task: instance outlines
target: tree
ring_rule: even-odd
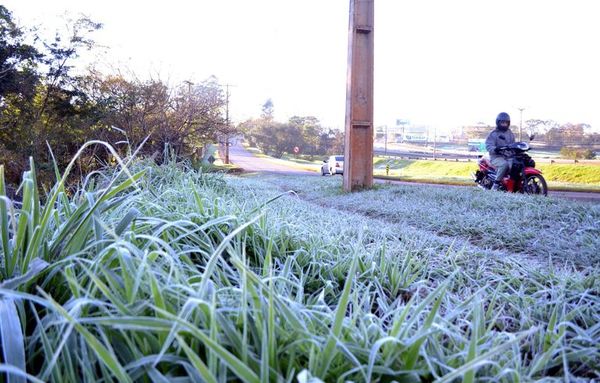
[[[326,148],[320,147],[321,141],[321,137],[323,130],[318,119],[313,116],[302,117],[298,116],[294,116],[290,118],[288,123],[299,131],[301,138],[296,145],[300,148],[302,153],[310,155],[323,154],[326,152]]]
[[[577,124],[567,123],[561,126],[561,132],[563,136],[563,141],[567,143],[572,144],[582,143],[584,138],[585,131],[584,124]]]
[[[551,130],[559,128],[559,124],[552,120],[531,119],[525,121],[525,126],[527,131],[530,135],[533,134],[543,137]]]
[[[292,154],[295,146],[299,147],[301,153],[311,156],[329,154],[338,154],[343,152],[344,138],[343,132],[335,130],[325,130],[320,124],[318,118],[311,116],[292,116],[287,123],[282,123],[262,118],[260,119],[253,119],[246,121],[240,125],[251,145],[254,145],[267,154],[279,157],[283,156],[285,153]]]
[[[72,60],[77,58],[81,49],[92,49],[93,41],[87,37],[89,33],[98,29],[100,25],[86,18],[79,19],[71,24],[66,35],[58,32],[52,43],[41,42],[39,48],[22,42],[28,40],[40,42],[37,36],[30,37],[22,28],[17,27],[11,19],[11,13],[0,5],[0,97],[0,140],[16,159],[26,160],[31,155],[39,163],[50,162],[46,143],[51,146],[60,164],[74,152],[74,148],[82,143],[91,134],[86,130],[93,127],[95,114],[87,97],[79,88],[79,77],[70,74]]]
[[[495,127],[486,124],[480,123],[476,125],[464,126],[463,129],[464,134],[467,136],[467,139],[485,139],[491,131],[495,129]]]
[[[214,77],[198,84],[185,82],[176,86],[172,89],[158,78],[142,81],[136,78],[127,79],[121,75],[104,76],[97,72],[91,72],[87,81],[87,92],[93,97],[96,104],[103,112],[101,123],[106,127],[116,126],[122,133],[116,130],[110,130],[111,134],[103,136],[111,142],[120,141],[124,133],[131,146],[136,147],[149,137],[142,151],[148,153],[161,152],[167,144],[179,155],[192,155],[197,147],[216,140],[224,125],[223,110],[225,103],[222,90]]]
[[[208,143],[217,141],[220,135],[227,135],[235,133],[235,128],[228,123],[224,116],[227,101],[222,89],[215,77],[211,77],[197,85],[187,84],[187,91],[180,86],[174,97],[169,115],[169,124],[176,134],[170,140],[170,142],[177,143],[184,153],[188,154],[194,151],[194,147],[203,146]]]
[[[327,136],[327,148],[326,153],[331,154],[340,154],[344,153],[345,136],[345,132],[335,129],[329,129]]]
[[[13,22],[11,12],[5,7],[0,4],[0,102],[9,94],[17,94],[27,99],[31,99],[35,92],[35,88],[39,80],[39,76],[36,72],[37,65],[42,56],[34,46],[24,43],[24,31]]]
[[[592,135],[590,132],[591,126],[585,123],[579,123],[575,124],[571,123],[560,124],[552,120],[527,120],[526,125],[531,133],[539,134],[540,138],[539,139],[544,141],[550,145],[556,146],[580,144],[585,142],[589,142]]]
[[[274,117],[274,106],[273,102],[270,97],[262,106],[262,112],[261,117],[262,119],[271,121]]]
[[[28,141],[28,128],[33,120],[34,114],[32,108],[35,95],[40,83],[40,76],[37,72],[37,68],[42,56],[35,47],[25,43],[25,31],[14,23],[11,12],[0,4],[0,144],[0,163],[11,163],[10,168],[16,169],[16,176],[20,177],[21,171],[25,165],[20,151]]]
[[[73,61],[79,57],[81,50],[91,50],[95,45],[95,41],[88,36],[103,26],[86,17],[82,17],[76,20],[68,20],[65,31],[56,33],[54,40],[50,43],[44,43],[45,53],[42,60],[46,71],[44,75],[44,86],[38,88],[38,93],[34,102],[35,114],[32,124],[30,150],[34,156],[37,152],[42,157],[45,152],[46,142],[54,133],[64,138],[66,134],[71,135],[78,129],[85,129],[85,124],[80,124],[78,120],[87,100],[86,95],[79,90],[80,77],[70,74],[73,67]],[[79,136],[79,141],[83,141],[88,134],[84,132]],[[70,117],[75,119],[69,123]]]
[[[66,163],[85,141],[100,139],[116,145],[125,139],[134,148],[149,137],[142,153],[162,152],[167,144],[179,154],[188,156],[199,146],[215,141],[219,133],[233,129],[223,118],[223,110],[226,104],[222,89],[214,77],[196,85],[189,83],[171,87],[159,79],[141,81],[134,76],[127,78],[121,74],[104,75],[92,69],[85,75],[74,75],[74,66],[81,52],[95,47],[90,35],[102,26],[85,17],[69,22],[66,33],[58,33],[51,42],[41,41],[38,36],[28,34],[14,23],[10,12],[0,4],[0,163],[10,163],[11,174],[20,177],[30,155],[42,168],[52,169],[46,143],[50,145],[60,168]],[[89,157],[108,156],[99,148],[100,152],[87,153]],[[9,182],[18,183],[19,179],[9,177]],[[35,46],[25,44],[24,41],[35,41]]]

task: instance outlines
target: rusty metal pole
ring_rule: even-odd
[[[374,0],[350,0],[347,88],[346,106],[344,179],[344,190],[349,192],[369,188],[373,185],[373,94],[374,72]]]

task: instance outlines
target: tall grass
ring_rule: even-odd
[[[531,262],[525,256],[507,257],[505,251],[483,247],[460,232],[455,236],[433,230],[434,225],[409,225],[378,210],[359,211],[330,179],[246,179],[196,172],[175,162],[159,167],[139,161],[121,160],[123,166],[90,176],[73,195],[66,194],[61,180],[41,204],[35,192],[35,169],[24,176],[22,205],[5,197],[0,169],[0,224],[2,228],[2,276],[0,282],[1,371],[5,381],[178,381],[207,382],[310,381],[534,381],[552,377],[560,380],[600,378],[600,326],[600,285],[597,268],[580,266],[577,270]],[[354,195],[377,201],[377,193],[390,196],[386,189]],[[483,199],[475,195],[474,209],[485,210]],[[598,228],[592,219],[589,230]]]

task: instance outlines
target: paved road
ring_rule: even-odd
[[[589,202],[596,203],[600,204],[600,193],[580,192],[575,192],[555,191],[549,190],[549,196],[553,196],[556,197],[576,200]]]
[[[319,175],[315,172],[291,167],[282,163],[280,163],[276,160],[259,157],[254,156],[251,152],[246,150],[241,144],[237,143],[230,147],[229,156],[231,162],[248,172],[259,172],[283,174],[294,175]]]
[[[302,170],[298,168],[290,167],[288,162],[282,162],[280,163],[276,160],[258,157],[255,156],[238,143],[230,148],[230,161],[248,172],[255,172],[272,173],[284,175],[304,175],[321,176],[317,171]],[[596,203],[600,203],[600,193],[578,192],[572,192],[556,191],[550,190],[549,195],[554,197],[585,201]],[[386,182],[398,184],[415,184],[414,182],[398,181],[392,181],[376,180],[376,182]],[[428,184],[428,185],[440,187],[466,187],[464,186],[459,186],[435,184]]]

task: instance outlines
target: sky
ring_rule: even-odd
[[[447,131],[457,126],[481,122],[493,125],[499,111],[509,112],[515,125],[519,123],[521,107],[523,119],[551,119],[560,123],[587,123],[600,132],[600,25],[597,21],[597,0],[375,0],[375,126],[393,126],[397,118]],[[175,0],[167,1],[102,0],[2,0],[21,26],[37,25],[49,34],[65,25],[64,15],[74,18],[83,14],[104,25],[94,36],[97,42],[106,48],[97,50],[95,58],[106,68],[133,70],[139,78],[159,77],[173,84],[186,80],[200,82],[213,75],[223,84],[231,84],[230,115],[237,122],[260,115],[262,106],[268,98],[273,101],[276,120],[284,121],[294,115],[318,117],[324,126],[343,129],[345,116],[349,0]]]

